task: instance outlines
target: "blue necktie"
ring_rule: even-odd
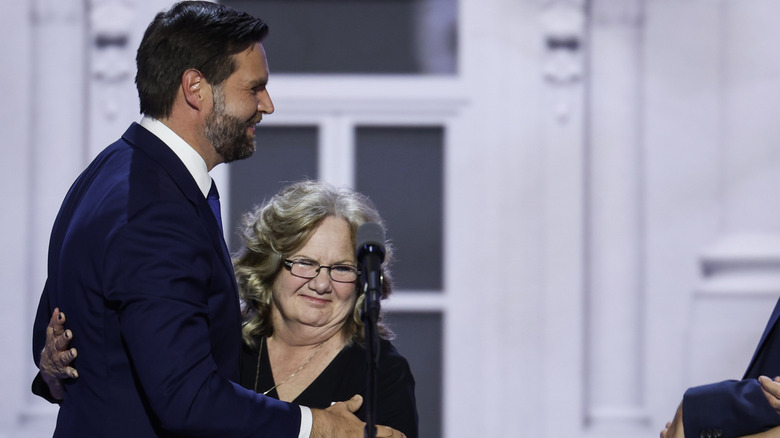
[[[219,194],[215,183],[212,179],[211,187],[207,197],[207,200],[209,204],[221,230],[223,229],[222,223],[220,203],[219,198]]]

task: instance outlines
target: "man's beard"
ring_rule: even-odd
[[[254,137],[247,133],[247,128],[256,124],[254,120],[250,122],[243,121],[227,113],[225,109],[225,98],[220,87],[214,87],[214,106],[212,111],[205,119],[205,136],[213,145],[217,153],[221,155],[224,163],[230,162],[250,157],[256,149]]]

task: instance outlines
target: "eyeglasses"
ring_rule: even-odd
[[[292,275],[303,278],[310,279],[316,278],[322,268],[328,268],[329,276],[333,281],[343,283],[351,283],[357,280],[359,273],[359,269],[354,266],[346,264],[322,265],[314,261],[305,259],[297,259],[293,260],[285,259],[283,263]]]

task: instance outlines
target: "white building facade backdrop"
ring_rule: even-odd
[[[272,55],[270,90],[277,112],[263,120],[263,126],[314,126],[318,131],[318,176],[334,183],[355,186],[355,131],[362,126],[434,127],[442,131],[442,285],[438,290],[403,291],[384,305],[388,311],[441,317],[440,360],[432,371],[441,380],[436,430],[444,437],[654,437],[672,417],[686,387],[742,376],[780,292],[780,144],[780,62],[775,42],[780,40],[780,0],[419,0],[422,29],[455,22],[458,54],[452,75],[275,75]],[[29,388],[35,369],[31,361],[30,333],[39,294],[46,277],[46,253],[51,225],[67,188],[88,162],[139,116],[133,80],[135,50],[152,15],[173,3],[165,0],[0,0],[0,82],[4,193],[2,253],[3,304],[0,308],[1,360],[0,437],[50,436],[57,408],[31,395]],[[229,165],[212,172],[222,187],[231,190]],[[436,43],[426,49],[431,63],[438,63]]]

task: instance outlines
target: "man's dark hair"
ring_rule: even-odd
[[[172,6],[169,10],[158,13],[146,30],[136,55],[137,73],[135,80],[140,100],[140,113],[159,119],[169,116],[184,72],[191,68],[199,70],[211,85],[219,85],[233,73],[236,67],[232,57],[260,41],[268,34],[268,27],[263,21],[248,14],[225,6],[205,1],[183,1]]]

